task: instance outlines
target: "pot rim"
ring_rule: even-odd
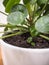
[[[8,47],[12,49],[16,49],[24,51],[29,51],[38,52],[36,53],[41,52],[45,52],[49,51],[49,48],[25,48],[12,45],[5,42],[1,39],[0,40],[1,46],[4,45],[6,47]]]

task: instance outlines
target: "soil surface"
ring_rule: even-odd
[[[27,48],[49,48],[49,41],[40,37],[40,36],[33,38],[32,37],[32,42],[36,43],[34,44],[36,45],[32,46],[31,43],[27,43],[26,39],[31,36],[30,35],[27,31],[27,33],[24,33],[24,34],[11,37],[3,39],[3,40],[9,44],[20,47]],[[48,36],[49,36],[49,35],[48,34]]]

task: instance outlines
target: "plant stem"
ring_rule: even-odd
[[[49,37],[48,37],[44,35],[38,35],[41,37],[47,40],[49,40]]]
[[[4,31],[0,32],[1,33],[11,33],[16,30],[7,30],[9,31]]]
[[[0,12],[1,13],[5,15],[8,16],[7,14],[1,11]]]
[[[9,33],[13,31],[3,31],[1,32],[0,33]]]
[[[0,37],[0,39],[2,39],[10,37],[17,35],[19,35],[23,33],[24,32],[18,32],[16,33],[15,33],[7,35]]]
[[[39,18],[47,5],[48,1],[47,1],[41,11],[39,15]]]
[[[38,17],[35,22],[38,20],[44,10],[47,5],[48,1],[47,1],[41,11]]]
[[[1,24],[0,27],[7,27],[5,26],[10,27],[18,27],[28,29],[27,27],[19,25],[11,25]]]

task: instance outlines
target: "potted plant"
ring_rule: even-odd
[[[1,11],[0,12],[1,13],[7,16],[7,24],[0,24],[0,27],[4,27],[4,33],[1,38],[0,36],[0,41],[2,48],[2,56],[4,65],[49,65],[49,0],[23,0],[23,3],[19,2],[22,0],[4,0],[3,3],[3,4],[5,7],[5,12],[7,13],[5,13]]]

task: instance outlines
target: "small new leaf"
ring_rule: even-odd
[[[30,45],[35,46],[35,43],[33,42],[30,43],[32,44]]]
[[[27,43],[31,43],[32,41],[32,37],[28,37],[27,42]]]

